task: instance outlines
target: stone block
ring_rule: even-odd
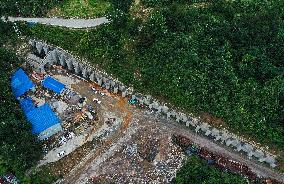
[[[119,86],[119,91],[124,91],[125,90],[125,86],[121,84]]]
[[[79,63],[76,61],[74,63],[73,61],[74,69],[75,72],[78,76],[80,74],[81,70]]]
[[[114,87],[113,92],[113,93],[117,94],[118,92],[118,87]]]
[[[181,119],[180,115],[177,114],[176,117],[176,122],[179,122]]]
[[[247,143],[245,143],[242,147],[240,151],[242,150],[247,153],[247,154],[252,152],[253,150],[253,146]]]
[[[136,96],[134,95],[132,95],[131,99],[134,100],[136,99]]]
[[[195,132],[198,132],[201,128],[201,126],[202,125],[198,124],[195,129]]]
[[[73,61],[71,58],[66,61],[67,67],[69,71],[73,71],[74,70]]]
[[[101,86],[102,86],[102,78],[97,78],[98,85]]]
[[[207,130],[205,133],[206,136],[208,136],[213,132],[211,130]]]
[[[91,76],[90,74],[89,78],[93,83],[95,80],[95,74],[93,73],[91,73]]]
[[[211,134],[212,136],[216,138],[217,137],[221,134],[219,134],[220,132],[218,129],[214,128],[213,128]]]
[[[127,93],[128,92],[124,91],[122,93],[122,97],[126,97]]]
[[[60,65],[64,67],[66,64],[66,58],[64,54],[62,54],[57,57],[59,57],[59,61]]]
[[[57,64],[59,59],[58,58],[58,54],[56,50],[54,50],[50,52],[52,57],[53,63],[53,64]]]
[[[48,55],[46,57],[47,62],[51,64],[52,65],[54,63],[53,58],[51,53],[48,53]]]
[[[260,159],[265,156],[264,155],[263,151],[257,149],[253,152],[253,156],[259,159]]]
[[[111,80],[110,83],[111,87],[117,86],[116,85],[115,81]]]
[[[41,53],[43,49],[43,44],[40,42],[36,42],[36,45],[35,45],[38,53]]]
[[[33,47],[37,46],[36,45],[36,42],[35,41],[30,39],[28,43]]]
[[[83,68],[82,71],[82,75],[84,78],[88,78],[88,73],[86,68]]]
[[[107,77],[103,76],[102,78],[102,82],[105,83],[109,80]]]
[[[45,54],[47,54],[49,51],[49,47],[46,45],[44,45],[43,48]]]
[[[110,88],[110,83],[105,83],[105,87],[108,91]]]
[[[161,110],[163,113],[167,113],[169,109],[168,107],[164,105],[164,107],[163,105]]]
[[[222,142],[226,141],[226,140],[231,138],[231,134],[230,136],[227,132],[223,131],[222,130],[222,135],[221,133],[220,138],[218,137],[217,136],[216,140],[220,140]]]
[[[206,132],[211,126],[209,124],[205,123],[201,123],[201,127],[200,125],[201,129],[201,131]]]

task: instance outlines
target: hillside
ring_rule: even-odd
[[[194,2],[183,0],[142,0],[134,1],[130,0],[122,1],[117,0],[83,1],[72,0],[62,1],[55,0],[48,2],[38,0],[31,3],[24,1],[10,6],[8,1],[3,1],[0,10],[6,15],[16,15],[36,17],[54,16],[65,17],[79,17],[86,18],[106,15],[110,23],[91,29],[74,29],[46,26],[38,24],[32,25],[21,23],[17,24],[21,35],[27,38],[35,38],[64,49],[86,60],[96,67],[104,70],[127,85],[144,94],[151,94],[157,99],[168,103],[168,107],[199,117],[204,121],[220,129],[225,128],[238,135],[257,143],[278,155],[279,170],[283,171],[284,159],[284,59],[284,4],[281,0],[269,1],[229,1],[225,0]],[[54,177],[45,172],[45,168],[38,174],[33,173],[29,176],[24,175],[28,169],[32,168],[41,157],[41,145],[36,140],[20,109],[13,98],[9,85],[9,77],[11,72],[23,62],[7,49],[7,45],[16,45],[17,39],[12,30],[12,24],[5,24],[1,21],[0,35],[1,54],[0,61],[9,72],[1,74],[3,90],[0,94],[3,103],[1,119],[6,124],[1,124],[1,133],[3,145],[0,149],[0,175],[7,172],[15,173],[21,180],[28,182],[48,183],[62,176],[61,170],[65,164],[59,167],[55,164],[52,168],[57,172]],[[175,183],[186,183],[194,177],[197,183],[221,183],[246,183],[241,177],[206,165],[204,161],[194,156],[189,159],[176,175]],[[29,143],[30,147],[25,147],[25,143]],[[16,109],[11,111],[11,105]],[[16,134],[18,139],[13,139]],[[200,172],[202,177],[197,177]]]
[[[282,4],[265,2],[261,3],[237,1],[231,2],[220,1],[214,4],[208,3],[203,6],[197,6],[193,3],[164,1],[160,3],[156,1],[141,1],[141,4],[131,6],[130,11],[113,12],[110,16],[114,23],[86,32],[82,31],[72,31],[59,28],[49,28],[39,25],[24,31],[27,35],[36,37],[67,49],[86,58],[95,64],[99,65],[125,82],[134,86],[137,90],[150,93],[188,111],[201,115],[212,123],[224,126],[253,138],[261,143],[280,148],[284,148],[283,123],[283,92],[284,88],[283,73],[283,19]],[[76,47],[71,47],[72,43],[76,43]]]

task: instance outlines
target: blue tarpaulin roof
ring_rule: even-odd
[[[42,84],[44,87],[54,91],[55,92],[59,94],[62,92],[65,87],[65,85],[56,80],[51,77],[46,77],[42,83]]]
[[[19,97],[22,95],[30,89],[34,87],[35,86],[24,71],[24,70],[20,68],[13,74],[11,80],[11,84],[12,90],[17,99]]]
[[[32,125],[32,132],[35,133],[40,133],[54,125],[58,123],[60,123],[60,121],[59,119],[48,104],[45,104],[33,110],[26,114],[27,118],[31,123]]]
[[[31,97],[27,97],[19,102],[27,118],[32,125],[32,132],[35,133],[39,134],[45,132],[45,134],[41,136],[43,137],[41,138],[47,138],[53,134],[61,130],[62,128],[60,124],[60,120],[52,110],[50,106],[47,103],[37,108],[35,106]],[[51,129],[49,130],[47,132],[47,129]]]
[[[33,103],[32,99],[29,97],[26,98],[20,101],[20,104],[25,114],[26,114],[35,109],[36,108]]]

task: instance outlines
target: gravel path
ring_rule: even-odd
[[[71,28],[86,28],[95,27],[99,25],[104,24],[109,22],[107,18],[105,17],[98,18],[94,19],[71,19],[53,18],[32,18],[14,17],[8,17],[8,21],[14,22],[17,21],[33,22],[47,25],[60,26]],[[2,19],[3,21],[3,16]]]

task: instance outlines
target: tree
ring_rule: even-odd
[[[226,184],[246,184],[247,182],[246,180],[239,175],[234,174],[230,173],[226,173],[212,166],[207,165],[205,161],[202,160],[196,156],[188,157],[181,169],[177,172],[176,176],[173,181],[173,183],[180,184],[215,184],[219,183]]]
[[[41,149],[41,142],[37,139],[36,135],[32,134],[31,129],[31,125],[27,121],[23,114],[22,110],[20,109],[19,104],[14,97],[11,90],[10,85],[10,76],[13,70],[17,68],[22,62],[22,61],[17,58],[16,55],[0,47],[0,62],[2,69],[0,73],[0,85],[1,89],[0,94],[1,103],[0,112],[0,155],[1,161],[0,165],[2,173],[0,175],[8,171],[16,174],[18,177],[23,178],[25,174],[25,171],[35,164],[40,158],[42,154]]]

